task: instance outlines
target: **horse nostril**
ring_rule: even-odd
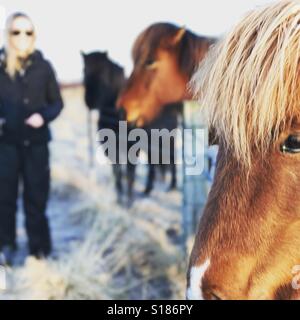
[[[119,97],[116,102],[116,107],[119,109],[123,109],[123,101],[122,97]]]
[[[210,295],[211,295],[211,299],[209,300],[222,300],[218,295],[213,292],[211,292]]]
[[[137,120],[133,120],[135,121],[129,121],[128,123],[131,128],[137,128],[138,127],[137,124]]]

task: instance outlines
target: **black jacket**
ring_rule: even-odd
[[[51,136],[48,124],[58,116],[63,107],[63,103],[57,81],[54,72],[50,63],[44,59],[41,52],[36,51],[24,61],[22,70],[16,76],[14,80],[10,78],[5,69],[5,53],[3,49],[0,52],[0,118],[4,123],[0,131],[0,142],[29,145],[32,144],[46,143],[51,140]],[[41,128],[35,129],[25,124],[25,120],[34,113],[40,113],[46,123]]]

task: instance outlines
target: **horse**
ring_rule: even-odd
[[[283,0],[251,11],[226,35],[201,64],[192,81],[195,94],[207,112],[209,124],[215,128],[219,141],[219,151],[214,182],[201,218],[190,259],[187,277],[187,298],[192,299],[224,300],[235,299],[300,299],[299,281],[300,245],[300,199],[299,195],[300,175],[300,7],[299,1]]]
[[[176,151],[176,136],[172,135],[174,129],[178,128],[178,110],[183,110],[183,105],[180,101],[172,104],[166,105],[158,117],[149,123],[144,125],[143,128],[147,134],[148,138],[148,146],[147,150],[148,162],[148,175],[144,195],[148,196],[154,188],[154,182],[157,170],[155,169],[159,168],[164,178],[167,171],[169,170],[171,174],[171,180],[167,191],[171,191],[177,189]],[[151,140],[151,136],[154,131],[160,132],[161,137],[158,142],[154,143]],[[159,160],[158,164],[153,164],[152,160],[156,153]],[[168,164],[164,164],[163,159],[167,159]],[[164,141],[168,141],[170,144],[164,144]]]
[[[109,59],[107,52],[94,52],[87,54],[81,52],[84,62],[84,76],[85,98],[86,105],[91,109],[95,109],[99,110],[99,114],[98,129],[111,129],[116,135],[117,145],[115,159],[110,159],[112,162],[113,172],[115,179],[115,184],[117,192],[118,202],[122,203],[123,188],[122,181],[125,176],[127,179],[127,199],[128,205],[132,202],[133,194],[133,188],[135,176],[135,165],[129,162],[124,167],[120,162],[121,157],[127,157],[128,150],[133,145],[129,142],[125,151],[123,147],[119,149],[119,144],[123,142],[119,140],[119,122],[125,119],[123,115],[116,107],[116,103],[117,97],[126,80],[124,73],[124,69]],[[106,151],[106,156],[110,156],[109,155]],[[120,149],[123,154],[120,154]]]
[[[186,86],[198,63],[204,56],[208,50],[209,46],[214,43],[217,39],[197,36],[190,31],[176,26],[169,23],[156,23],[149,27],[140,34],[133,45],[132,56],[134,64],[134,68],[130,76],[120,94],[116,106],[124,108],[126,113],[128,122],[133,123],[137,126],[149,129],[154,128],[165,128],[170,131],[178,127],[178,115],[181,114],[183,107],[182,101],[189,96]],[[148,194],[152,189],[154,172],[154,166],[150,164],[147,187],[144,193]],[[171,167],[172,178],[169,190],[176,188],[176,167],[174,161],[171,161]],[[174,159],[174,154],[173,147],[171,147],[171,159]]]
[[[216,39],[197,35],[183,27],[179,27],[169,23],[155,23],[142,32],[137,38],[133,46],[132,53],[132,57],[134,64],[134,68],[125,86],[121,92],[117,102],[117,106],[125,108],[128,122],[133,122],[140,127],[151,124],[151,122],[157,119],[166,106],[175,103],[175,104],[191,97],[189,90],[187,90],[187,85],[198,64],[205,56],[210,46],[216,42]]]
[[[124,177],[127,179],[127,207],[131,206],[133,199],[133,191],[135,178],[136,164],[127,160],[127,166],[121,164],[120,159],[128,156],[128,152],[135,142],[127,141],[126,148],[119,148],[119,143],[125,142],[131,130],[135,128],[133,125],[128,124],[127,136],[122,137],[125,141],[119,141],[119,122],[125,120],[125,114],[120,110],[116,108],[116,100],[120,90],[124,87],[126,79],[123,68],[112,61],[108,56],[107,52],[94,52],[87,54],[81,52],[84,62],[84,73],[85,101],[87,106],[91,109],[95,109],[99,110],[99,114],[98,129],[111,129],[115,133],[117,138],[116,159],[111,159],[113,164],[113,171],[117,193],[118,202],[122,204],[123,188],[122,181]],[[161,129],[165,126],[171,130],[177,126],[177,117],[173,111],[168,112],[166,107],[167,117],[161,116],[155,121],[154,126],[147,126],[144,128],[149,139],[148,144],[142,148],[147,151],[148,158],[151,159],[151,151],[158,152],[161,159],[164,153],[162,146],[151,146],[150,138],[152,128]],[[172,175],[169,190],[175,189],[177,181],[176,176],[174,146],[175,142],[171,139],[170,144],[170,163]],[[143,195],[148,196],[153,189],[155,177],[155,166],[149,162],[149,167],[146,185]],[[159,167],[163,175],[164,175],[168,165],[160,164]],[[110,156],[107,152],[105,156]],[[120,150],[122,154],[119,154]]]

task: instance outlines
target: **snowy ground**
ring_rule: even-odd
[[[110,165],[98,165],[93,170],[88,167],[88,151],[86,117],[86,111],[83,101],[83,88],[64,89],[65,110],[62,115],[53,125],[54,140],[51,144],[52,154],[52,192],[48,210],[55,250],[52,259],[41,262],[27,256],[26,235],[23,226],[22,210],[18,213],[19,221],[18,228],[19,248],[15,261],[16,267],[7,271],[7,290],[0,292],[0,299],[160,299],[184,299],[185,275],[185,260],[180,243],[181,217],[181,192],[176,191],[165,193],[166,185],[158,181],[154,192],[149,199],[138,198],[131,209],[127,210],[116,204],[114,187]],[[145,166],[139,166],[136,191],[142,190],[145,178]],[[94,115],[94,129],[96,116]]]

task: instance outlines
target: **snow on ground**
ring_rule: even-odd
[[[27,247],[21,205],[18,214],[18,231],[19,247],[15,261],[15,267],[7,270],[7,290],[0,292],[0,299],[180,299],[184,298],[185,284],[185,259],[180,242],[181,218],[181,191],[165,192],[166,185],[158,181],[151,197],[146,199],[138,198],[132,208],[128,210],[117,205],[110,165],[97,165],[93,170],[89,166],[86,118],[87,114],[83,101],[83,89],[80,87],[64,89],[65,110],[61,116],[53,125],[54,140],[51,144],[52,156],[52,193],[48,208],[48,215],[50,220],[54,245],[53,257],[47,260],[39,261],[31,257],[27,257]],[[145,181],[146,166],[138,166],[136,189],[141,192]],[[96,129],[96,114],[93,114],[94,132]]]

